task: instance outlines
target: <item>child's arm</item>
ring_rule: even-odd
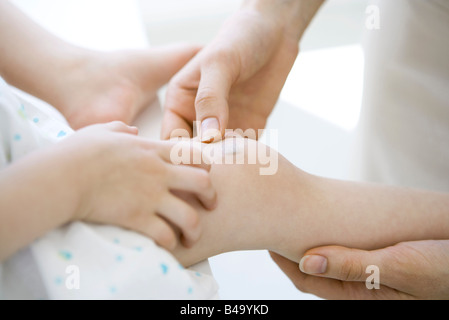
[[[183,44],[137,50],[123,50],[106,52],[91,50],[76,46],[64,41],[40,26],[7,0],[0,0],[0,75],[10,84],[45,101],[60,111],[75,130],[96,123],[105,123],[118,120],[129,124],[133,123],[137,116],[156,99],[158,90],[201,49],[197,46]]]
[[[7,0],[0,0],[0,73],[7,82],[35,96],[42,98],[47,98],[53,96],[55,88],[60,78],[75,69],[82,62],[80,58],[83,51],[81,49],[69,44],[48,32],[32,20]]]
[[[46,149],[35,152],[0,171],[0,262],[5,259],[40,236],[53,229],[71,221],[80,220],[97,223],[116,225],[139,232],[153,239],[162,246],[171,250],[176,246],[178,233],[184,245],[189,246],[199,238],[201,231],[196,210],[188,204],[172,194],[172,189],[194,194],[206,208],[214,208],[216,200],[216,195],[211,183],[209,175],[205,168],[172,165],[170,161],[171,143],[150,141],[136,136],[137,129],[118,122],[108,124],[92,126],[78,132],[57,144]]]
[[[77,189],[77,169],[72,161],[68,159],[69,155],[61,157],[56,148],[51,148],[33,154],[0,171],[0,261],[2,261],[21,248],[32,242],[38,237],[72,220],[80,200],[80,194]]]
[[[260,165],[213,165],[211,173],[214,184],[217,188],[219,203],[217,208],[212,214],[202,217],[203,228],[204,232],[199,242],[191,249],[177,248],[176,255],[184,265],[188,265],[219,253],[238,250],[267,249],[278,253],[298,263],[306,250],[323,245],[339,245],[363,249],[381,248],[404,241],[449,238],[449,195],[433,192],[333,180],[310,175],[294,167],[291,163],[280,157],[278,173],[272,176],[260,176],[259,171]],[[257,144],[249,139],[248,144]],[[221,144],[217,144],[217,148],[221,148]]]

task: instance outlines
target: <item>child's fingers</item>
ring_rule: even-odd
[[[186,247],[190,247],[199,239],[201,232],[198,213],[190,206],[185,202],[173,195],[169,194],[161,201],[159,208],[157,210],[158,214],[159,214],[172,223],[181,230],[183,238],[183,243]]]
[[[206,209],[211,210],[215,208],[217,203],[217,196],[215,188],[213,186],[209,173],[201,169],[185,166],[170,166],[169,170],[168,187],[172,190],[184,191],[195,194]]]
[[[160,217],[156,215],[151,214],[145,214],[145,219],[141,220],[134,226],[130,226],[131,229],[138,231],[152,239],[159,245],[164,248],[170,251],[175,250],[177,243],[177,236],[176,234],[169,224]]]
[[[118,121],[114,121],[109,123],[98,125],[110,131],[124,133],[136,135],[138,134],[138,128],[136,127],[126,125],[124,122]]]
[[[190,141],[170,141],[168,142],[164,142],[161,146],[161,150],[160,154],[163,159],[167,162],[171,164],[180,165],[187,165],[203,169],[210,172],[211,166],[211,161],[207,159],[203,153],[201,148],[201,144]]]

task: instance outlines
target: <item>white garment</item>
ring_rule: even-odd
[[[364,98],[361,120],[361,173],[364,180],[403,186],[449,192],[449,0],[377,0],[372,3],[378,6],[380,11],[380,30],[368,31],[365,48],[366,62]]]
[[[0,266],[0,298],[5,299],[212,299],[217,297],[217,285],[212,276],[183,268],[171,254],[158,246],[151,240],[139,234],[116,227],[92,225],[80,222],[76,222],[50,232],[8,260]],[[74,132],[56,112],[50,113],[27,101],[14,93],[8,85],[0,77],[0,169],[4,169],[10,163],[45,145],[56,143]]]

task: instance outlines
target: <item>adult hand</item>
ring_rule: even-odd
[[[309,250],[301,261],[299,270],[298,264],[274,253],[270,253],[273,259],[292,281],[297,288],[301,291],[313,294],[326,299],[449,299],[449,239],[440,241],[426,241],[406,242],[380,250],[366,251],[334,246],[323,247]],[[380,289],[368,289],[365,282],[371,273],[366,273],[367,266],[375,265],[379,268],[380,284]]]
[[[222,137],[226,129],[263,129],[270,114],[276,103],[282,88],[298,54],[298,39],[286,32],[278,17],[272,18],[255,10],[246,9],[239,12],[229,19],[212,43],[206,47],[181,70],[170,82],[166,99],[162,133],[162,138],[167,140],[175,129],[184,129],[193,135],[193,121],[198,120],[198,132],[203,142],[209,142]]]

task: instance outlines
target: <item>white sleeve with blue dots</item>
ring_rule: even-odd
[[[0,265],[0,298],[5,299],[217,299],[218,286],[212,276],[183,268],[171,254],[158,246],[151,240],[139,234],[116,227],[95,225],[78,222],[54,230]],[[29,153],[46,145],[55,143],[74,132],[67,123],[47,113],[43,109],[16,95],[0,77],[0,169],[15,161]]]
[[[67,227],[56,230],[37,242],[33,246],[33,253],[38,257],[38,266],[40,270],[50,298],[75,299],[209,299],[215,295],[217,291],[216,283],[211,276],[184,269],[169,252],[159,247],[151,240],[141,235],[112,226],[92,226],[82,223],[73,223]]]

